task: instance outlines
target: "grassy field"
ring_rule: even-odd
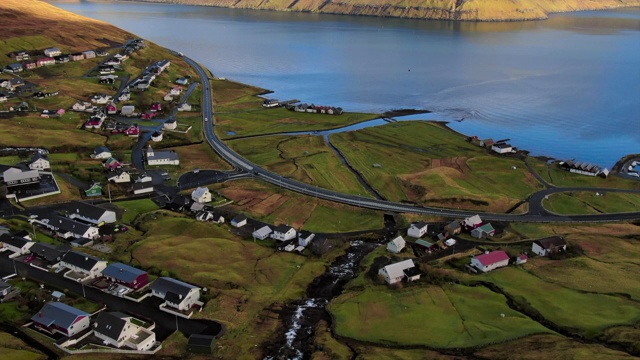
[[[149,199],[141,199],[139,200],[121,201],[114,203],[119,207],[124,209],[124,213],[120,221],[127,224],[132,224],[134,219],[139,215],[153,211],[158,209],[158,206],[154,202]]]
[[[542,317],[558,325],[576,332],[591,338],[609,326],[633,324],[640,321],[640,307],[634,302],[620,297],[595,293],[587,293],[567,288],[541,279],[524,270],[511,267],[492,272],[481,277],[482,280],[494,283],[515,299],[515,301],[523,306],[529,307],[540,313]]]
[[[492,211],[506,211],[519,201],[541,186],[526,169],[522,161],[515,159],[490,155],[487,151],[468,142],[461,136],[437,124],[424,122],[401,122],[357,131],[331,135],[331,141],[344,155],[351,166],[361,173],[372,186],[387,198],[394,201],[406,200],[426,205]]]
[[[14,360],[32,360],[47,359],[47,356],[23,342],[23,341],[5,332],[0,332],[0,352],[4,358]]]
[[[560,168],[557,163],[553,163],[549,164],[548,169],[544,162],[530,159],[529,161],[532,166],[546,181],[560,187],[593,187],[612,188],[635,189],[640,189],[640,181],[626,179],[620,178],[612,174],[606,178],[588,176],[569,172]]]
[[[580,191],[559,193],[551,195],[548,199],[543,201],[544,207],[549,211],[560,214],[586,214],[613,213],[632,212],[640,210],[640,194],[609,192],[605,192],[604,195],[598,195],[594,192]]]
[[[320,136],[313,136],[304,135],[300,136],[271,136],[229,141],[228,144],[240,154],[256,164],[287,177],[323,188],[351,194],[366,194],[367,192],[358,181],[356,177],[339,159]]]
[[[533,334],[550,332],[546,328],[516,311],[509,308],[504,297],[480,286],[475,288],[458,285],[446,285],[442,286],[416,287],[400,290],[367,289],[361,292],[351,292],[334,299],[328,308],[335,320],[335,331],[338,335],[361,340],[394,345],[423,345],[439,348],[471,347]]]
[[[248,180],[240,180],[211,186],[210,189],[218,191],[225,197],[234,202],[226,208],[234,211],[244,213],[253,218],[272,223],[286,223],[297,228],[303,228],[310,231],[327,232],[342,232],[364,230],[379,229],[383,227],[383,218],[382,213],[335,203],[302,195],[282,189],[270,184]]]

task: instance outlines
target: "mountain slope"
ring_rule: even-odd
[[[640,0],[142,0],[151,2],[174,3],[239,8],[261,9],[311,12],[409,18],[459,20],[482,21],[501,21],[546,19],[549,13],[613,8],[635,6],[640,6]]]

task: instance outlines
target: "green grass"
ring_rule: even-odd
[[[310,217],[304,222],[304,229],[310,231],[327,233],[351,231],[379,229],[383,227],[383,217],[381,213],[366,209],[355,209],[351,207],[341,206],[340,205],[330,206],[319,205],[314,210]]]
[[[45,355],[33,348],[29,346],[21,340],[9,334],[4,332],[0,332],[0,351],[6,359],[26,360],[39,359],[46,359]]]
[[[592,293],[586,293],[563,287],[540,279],[521,269],[511,267],[498,270],[482,276],[482,280],[489,281],[497,285],[514,298],[517,302],[530,307],[541,314],[544,318],[558,325],[575,331],[590,338],[609,326],[633,324],[640,321],[640,307],[635,303],[624,298],[608,295]]]
[[[117,206],[126,209],[121,220],[123,222],[131,225],[136,216],[152,211],[157,210],[158,206],[152,201],[148,199],[141,199],[139,200],[135,200],[123,201],[115,203]]]
[[[509,308],[504,297],[485,288],[456,285],[447,285],[443,287],[410,288],[401,290],[369,289],[359,292],[342,295],[330,304],[329,309],[335,320],[335,331],[338,335],[365,341],[398,346],[423,345],[439,348],[452,348],[476,346],[506,340],[537,333],[545,333],[550,331],[531,319]]]
[[[611,188],[634,189],[640,189],[640,181],[624,179],[611,174],[606,178],[588,176],[569,172],[560,168],[557,164],[550,164],[551,183],[560,187],[600,187]]]
[[[640,210],[640,194],[627,193],[607,192],[602,196],[598,196],[595,192],[589,191],[557,193],[550,196],[542,202],[546,209],[552,212],[560,214],[584,214],[613,213],[632,212]]]

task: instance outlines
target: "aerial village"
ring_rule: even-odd
[[[83,201],[28,208],[29,201],[57,194],[61,191],[49,162],[47,149],[33,147],[30,160],[10,166],[0,166],[7,198],[26,207],[19,216],[27,216],[32,232],[1,227],[0,243],[3,261],[10,261],[14,270],[0,279],[0,301],[21,301],[21,289],[14,282],[34,272],[42,272],[38,302],[29,306],[34,310],[29,322],[22,325],[49,337],[54,345],[70,354],[94,350],[116,350],[139,354],[153,354],[163,348],[154,332],[175,320],[176,328],[194,325],[188,320],[206,306],[206,288],[169,276],[154,274],[121,262],[113,262],[85,253],[82,249],[107,250],[113,238],[128,231],[128,224],[123,224],[122,211],[111,205],[116,193],[122,198],[151,198],[161,209],[186,215],[198,221],[214,224],[253,242],[272,242],[276,249],[297,256],[309,256],[322,248],[328,235],[316,233],[284,223],[269,224],[226,209],[227,201],[205,186],[174,186],[165,184],[172,178],[166,170],[140,172],[139,167],[116,155],[105,146],[98,146],[89,155],[104,178],[81,189]],[[510,266],[521,266],[532,256],[559,258],[572,246],[561,236],[546,237],[534,241],[526,251],[499,248],[491,239],[500,236],[502,225],[482,220],[479,215],[444,222],[414,222],[382,243],[389,255],[389,261],[374,270],[390,288],[421,280],[420,262],[474,249],[473,255],[454,262],[458,270],[476,276]],[[134,149],[149,168],[181,165],[176,151],[160,149],[164,134],[174,132],[187,133],[192,127],[179,124],[174,115],[179,111],[198,111],[197,106],[186,103],[187,96],[198,84],[185,77],[171,79],[175,86],[166,89],[166,95],[142,110],[128,103],[132,92],[145,92],[172,64],[167,60],[157,60],[138,76],[123,85],[112,95],[101,93],[77,102],[69,109],[48,109],[40,111],[43,118],[57,118],[70,111],[86,114],[85,130],[136,139],[147,136],[144,146]],[[26,51],[14,52],[16,62],[3,69],[10,78],[0,80],[0,84],[6,91],[0,94],[0,102],[19,94],[33,93],[34,98],[55,97],[57,92],[45,92],[22,80],[18,75],[34,68],[99,57],[106,59],[94,71],[101,84],[112,85],[118,77],[112,74],[134,53],[145,46],[144,39],[128,41],[113,57],[106,50],[91,50],[66,55],[56,48],[47,48],[35,60]],[[108,299],[101,308],[89,313],[73,306],[79,296],[68,290],[74,284],[80,284],[83,298],[89,292],[103,292]],[[342,109],[338,108],[265,100],[264,107],[285,106],[292,111],[334,115],[342,114]],[[211,353],[216,334],[194,331],[187,346],[194,352]],[[609,170],[572,160],[559,164],[566,171],[592,176],[607,176]],[[517,151],[505,141],[471,139],[498,154],[508,154]],[[37,239],[37,232],[62,241],[63,245],[55,246]],[[17,112],[29,110],[30,104],[25,103],[9,110]],[[173,102],[171,114],[164,111],[167,102]],[[196,176],[200,169],[188,171]]]

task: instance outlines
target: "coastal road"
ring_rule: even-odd
[[[568,216],[552,214],[543,210],[542,206],[534,204],[535,209],[539,206],[541,210],[525,214],[514,215],[510,214],[484,213],[480,212],[417,206],[340,193],[286,178],[278,174],[263,169],[237,154],[216,136],[214,130],[213,108],[209,78],[206,72],[198,63],[187,57],[182,58],[199,73],[203,87],[203,99],[202,103],[203,121],[203,130],[205,138],[214,151],[234,167],[279,187],[314,197],[335,202],[371,209],[399,213],[412,213],[457,218],[481,214],[482,219],[500,221],[537,222],[604,222],[640,219],[640,212],[616,214],[574,215]],[[531,197],[530,204],[536,201],[540,204],[545,195],[544,191],[552,191],[551,189],[545,189],[539,196],[535,194]],[[564,191],[571,191],[569,188]],[[605,189],[601,191],[611,191]]]

